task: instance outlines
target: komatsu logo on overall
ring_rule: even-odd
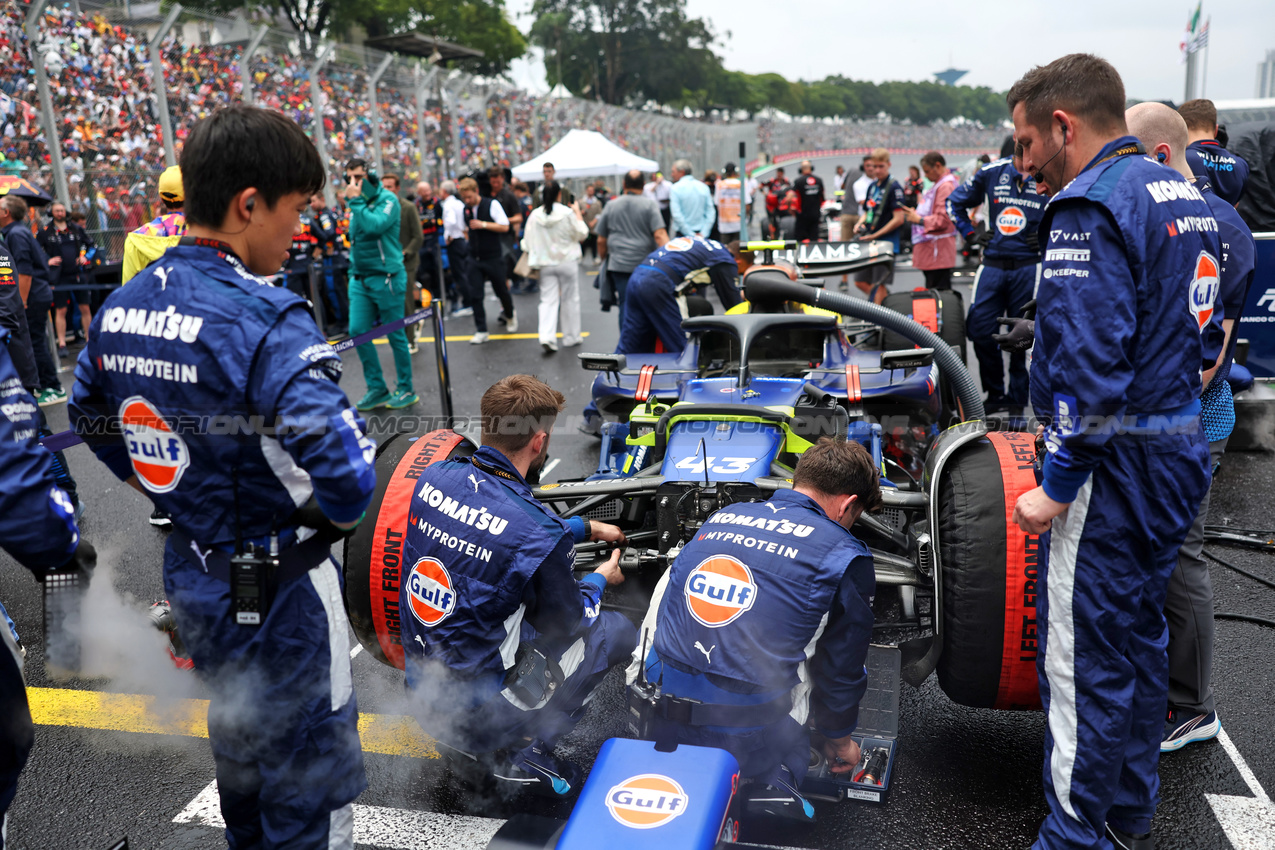
[[[612,787],[606,796],[606,804],[613,818],[627,827],[638,829],[651,829],[665,825],[683,813],[690,801],[680,784],[666,776],[655,774],[644,774],[632,777]]]

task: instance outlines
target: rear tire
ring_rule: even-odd
[[[967,363],[966,350],[965,309],[960,293],[950,290],[922,290],[891,293],[885,298],[882,306],[909,317],[913,317],[913,301],[919,298],[932,298],[931,293],[937,294],[940,300],[938,336],[955,349],[963,363]],[[883,329],[883,350],[912,349],[916,344],[899,333]]]

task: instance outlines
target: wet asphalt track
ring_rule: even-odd
[[[806,832],[746,833],[745,840],[813,848],[1006,848],[1028,846],[1045,811],[1040,783],[1042,715],[971,710],[950,703],[932,678],[919,691],[903,687],[899,753],[892,798],[884,808],[862,803],[818,804],[819,824]],[[218,828],[174,821],[211,783],[214,768],[206,739],[46,725],[37,727],[35,748],[11,812],[9,839],[13,848],[105,848],[126,835],[132,848],[214,848],[223,845]],[[567,807],[476,800],[458,790],[437,761],[368,753],[366,759],[369,787],[357,804],[404,811],[364,810],[365,823],[382,828],[375,847],[482,848],[500,819],[520,810],[565,816]],[[1163,798],[1155,828],[1161,848],[1275,848],[1275,807],[1261,803],[1222,744],[1213,741],[1167,756],[1162,763]],[[89,508],[82,530],[113,567],[115,587],[137,612],[159,596],[164,533],[148,526],[149,501],[117,481],[80,445],[67,454]],[[1269,715],[1275,684],[1275,632],[1248,623],[1219,622],[1215,682],[1223,725],[1260,788],[1275,789],[1275,751]],[[45,674],[40,646],[40,599],[37,584],[0,552],[0,595],[29,645],[28,677],[31,688],[65,687],[110,692],[201,697],[199,685],[173,669],[144,628],[112,639],[133,670],[114,681],[51,683]],[[514,371],[533,371],[566,394],[571,415],[585,403],[592,375],[579,369],[572,350],[545,357],[534,339],[449,345],[457,413],[473,415],[483,390],[495,380]],[[1231,454],[1215,486],[1211,522],[1253,528],[1270,527],[1275,499],[1275,455]],[[605,738],[620,732],[620,680],[614,671],[580,727],[561,749],[586,767]],[[401,675],[361,653],[352,661],[360,711],[401,715]],[[1212,569],[1219,609],[1275,618],[1275,592],[1217,566]],[[563,427],[554,436],[550,453],[560,461],[545,480],[585,475],[596,465],[596,441]],[[588,277],[582,288],[586,350],[610,351],[617,336],[614,313],[599,312]],[[415,413],[434,414],[439,410],[432,356],[425,347],[415,360],[422,403]],[[1214,552],[1259,574],[1275,580],[1275,556],[1216,547]],[[364,392],[358,358],[348,351],[343,386],[352,399]],[[535,330],[534,296],[517,297],[523,332]],[[65,406],[47,409],[55,431],[66,427]],[[469,318],[448,323],[450,335],[472,332]],[[895,287],[919,285],[919,274],[900,273]],[[1214,810],[1235,823],[1230,841]],[[403,424],[403,415],[389,415],[381,425]],[[390,351],[378,345],[388,368]]]

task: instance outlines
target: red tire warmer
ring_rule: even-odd
[[[377,457],[378,486],[366,518],[356,534],[347,539],[344,556],[346,607],[356,634],[364,647],[382,662],[402,670],[404,664],[399,613],[399,594],[402,569],[403,544],[408,524],[410,501],[422,470],[436,462],[455,456],[470,454],[475,448],[465,437],[450,430],[438,430],[416,437],[400,435],[385,443]]]
[[[1040,707],[1036,662],[1037,646],[1036,596],[1040,537],[1023,533],[1011,519],[1018,497],[1037,486],[1034,467],[1035,441],[1032,435],[1018,432],[997,432],[964,449],[947,465],[940,483],[939,526],[943,575],[943,650],[938,666],[939,683],[954,702],[975,707],[1032,711]]]

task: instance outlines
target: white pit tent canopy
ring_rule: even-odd
[[[634,169],[648,173],[660,170],[657,161],[638,156],[623,149],[598,132],[576,129],[571,129],[559,142],[540,155],[512,169],[513,176],[524,181],[543,181],[543,165],[547,162],[554,163],[556,179],[620,175]]]

